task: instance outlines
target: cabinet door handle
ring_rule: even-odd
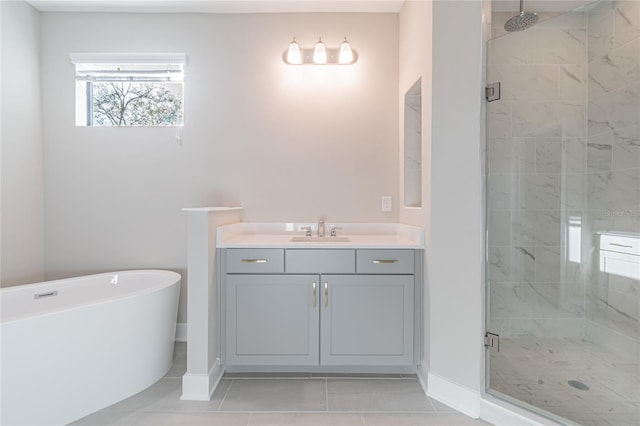
[[[324,284],[324,304],[325,308],[328,307],[328,284],[326,281]]]
[[[268,262],[267,259],[242,259],[242,263],[266,263]]]
[[[378,259],[371,261],[375,264],[391,264],[396,263],[400,260],[394,259]]]
[[[313,298],[313,307],[315,308],[317,304],[317,293],[316,282],[313,282],[312,286],[313,290],[312,292]]]

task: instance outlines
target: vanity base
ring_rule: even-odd
[[[345,375],[371,375],[406,374],[413,375],[417,374],[418,366],[414,365],[408,366],[310,366],[262,366],[229,366],[225,367],[225,373],[255,373],[259,374],[270,373],[280,373],[300,375],[316,374],[321,375],[330,375],[334,374]]]

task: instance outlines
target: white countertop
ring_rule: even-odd
[[[327,222],[325,226],[326,232],[324,238],[317,237],[317,223],[239,223],[223,226],[218,228],[216,244],[218,248],[355,248],[424,249],[424,234],[422,228],[398,223],[337,223]],[[292,241],[292,237],[301,237],[305,235],[305,231],[300,228],[304,226],[311,226],[314,239],[310,241],[304,241],[298,242]],[[332,225],[338,227],[337,232],[338,237],[347,237],[349,241],[335,241],[329,236]]]
[[[184,211],[191,212],[219,212],[236,211],[241,210],[244,208],[239,206],[235,207],[215,206],[217,207],[199,207],[185,208],[181,209]]]

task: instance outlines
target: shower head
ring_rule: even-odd
[[[523,8],[523,0],[520,0],[520,13],[512,17],[505,23],[504,27],[507,32],[516,32],[525,30],[536,24],[539,18],[538,15],[532,12],[525,12]]]
[[[513,32],[522,31],[527,29],[532,26],[538,21],[539,17],[535,13],[527,12],[522,12],[510,18],[506,23],[504,27],[507,32]]]

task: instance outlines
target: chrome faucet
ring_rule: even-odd
[[[318,223],[317,232],[318,237],[325,237],[325,224],[324,220],[320,219]]]

